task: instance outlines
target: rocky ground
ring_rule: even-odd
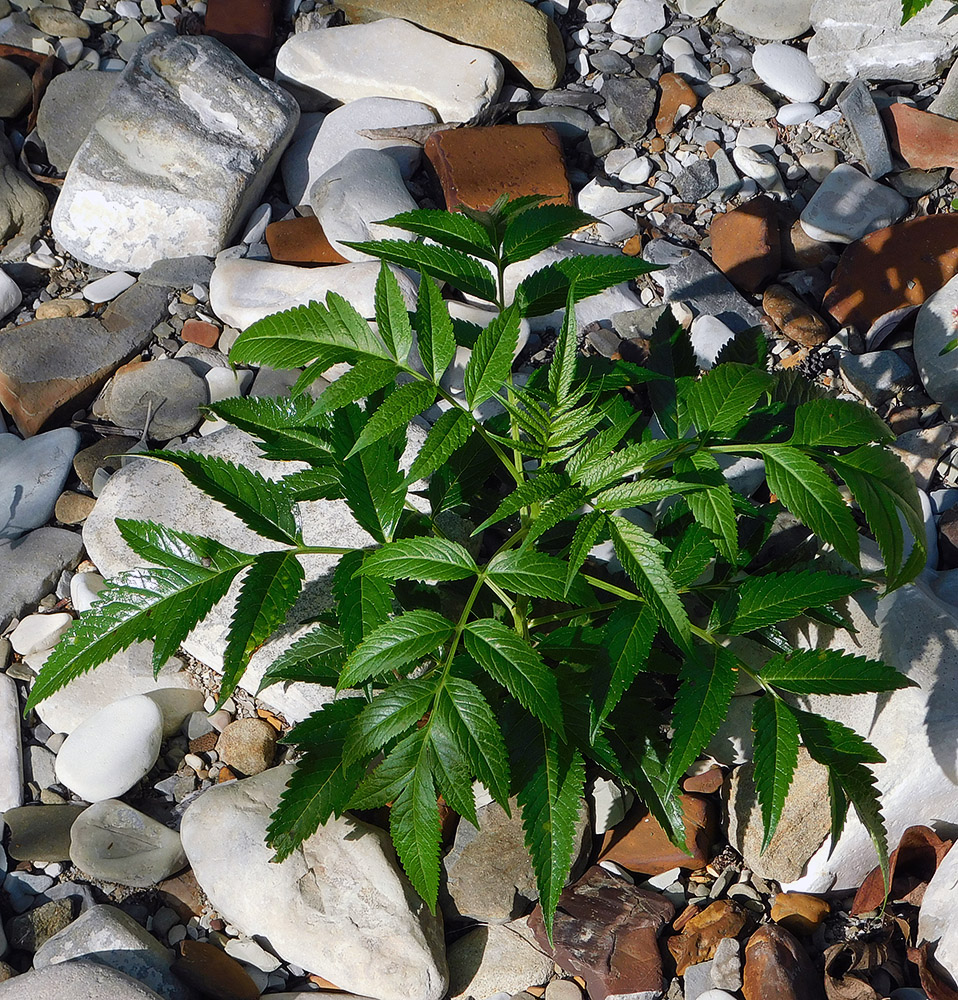
[[[498,997],[794,1000],[953,999],[958,966],[955,830],[958,714],[958,465],[953,414],[958,402],[958,351],[941,354],[958,329],[958,216],[953,214],[958,147],[958,19],[938,0],[902,29],[897,0],[595,0],[484,0],[471,6],[442,0],[214,1],[192,3],[0,0],[0,472],[0,803],[5,819],[1,998],[133,1000],[367,995],[385,1000]],[[268,313],[339,290],[369,317],[377,265],[340,242],[382,236],[374,221],[414,206],[486,204],[503,190],[573,200],[600,221],[541,260],[617,247],[670,267],[586,301],[577,310],[584,352],[639,353],[664,307],[688,327],[703,366],[735,331],[764,323],[776,363],[868,404],[887,420],[924,499],[929,561],[918,582],[887,598],[850,604],[856,636],[796,626],[794,642],[880,655],[920,683],[886,697],[812,698],[812,706],[868,735],[889,762],[876,768],[896,867],[891,903],[882,911],[871,846],[856,819],[831,846],[825,779],[813,761],[802,760],[778,834],[764,855],[750,769],[750,694],[744,691],[684,790],[691,857],[676,851],[638,803],[597,775],[583,804],[574,880],[560,903],[554,950],[544,941],[520,826],[491,802],[481,807],[482,829],[449,823],[441,921],[415,901],[379,827],[351,817],[327,825],[282,866],[270,863],[263,832],[289,772],[279,735],[329,695],[297,684],[254,698],[243,689],[211,717],[228,610],[211,614],[154,681],[148,643],[135,646],[44,702],[24,723],[19,709],[49,650],[110,576],[136,563],[113,524],[116,517],[149,517],[245,547],[255,536],[163,465],[135,461],[135,451],[170,444],[270,470],[244,434],[202,417],[200,406],[231,395],[285,393],[298,372],[229,367],[226,355],[238,332]],[[341,503],[303,504],[304,532],[318,544],[368,544]],[[519,367],[547,361],[551,319],[532,324]],[[255,655],[246,689],[297,633],[294,625]],[[736,486],[749,493],[762,482],[761,467],[739,470]],[[318,581],[330,562],[313,556],[307,571]]]

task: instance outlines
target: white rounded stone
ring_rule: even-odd
[[[781,124],[787,126],[802,124],[809,121],[819,113],[817,105],[810,103],[789,103],[779,109],[776,115],[776,120]]]
[[[624,183],[632,185],[641,185],[646,183],[651,175],[653,170],[653,165],[651,161],[648,157],[640,157],[633,160],[620,170],[617,177]]]
[[[50,614],[34,614],[26,616],[17,626],[8,638],[15,652],[26,655],[52,649],[63,634],[69,629],[73,622],[72,616],[64,612]]]
[[[753,69],[765,84],[794,102],[804,103],[817,101],[825,89],[825,83],[818,75],[805,53],[798,49],[778,42],[773,42],[756,46],[752,60]]]
[[[70,582],[70,596],[75,610],[81,614],[90,608],[98,593],[106,586],[106,582],[100,574],[95,572],[75,573]]]
[[[699,315],[692,322],[690,329],[690,337],[699,363],[702,367],[711,368],[721,348],[734,337],[733,331],[724,323],[716,317],[708,315]]]
[[[941,353],[958,335],[958,277],[953,277],[939,290],[929,297],[921,307],[916,320],[913,345],[915,361],[926,392],[934,400],[947,404],[953,408],[958,401],[958,349]]]
[[[57,755],[56,770],[57,779],[86,801],[93,802],[121,796],[149,772],[158,758],[163,730],[163,717],[160,709],[154,701],[143,695],[136,695],[108,705],[82,723],[67,738]]]
[[[620,0],[610,22],[611,30],[615,33],[626,37],[639,39],[659,30],[666,25],[665,7],[660,0]]]
[[[680,35],[675,35],[667,38],[662,44],[661,50],[663,54],[674,60],[682,56],[694,56],[694,50],[690,42],[685,38]]]
[[[83,289],[83,297],[88,301],[95,304],[109,302],[136,282],[136,278],[124,271],[117,271],[96,280],[86,285]]]
[[[6,316],[20,305],[22,298],[22,293],[16,282],[4,271],[0,268],[0,319]]]

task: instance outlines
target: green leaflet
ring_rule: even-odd
[[[348,765],[360,761],[366,761],[390,741],[415,725],[428,711],[437,693],[438,676],[432,675],[421,678],[401,680],[378,693],[355,719],[343,749],[344,764]]]
[[[904,24],[923,9],[931,4],[933,0],[901,0],[902,14],[901,24]]]
[[[474,535],[527,507],[553,496],[564,488],[565,484],[560,476],[554,473],[543,473],[515,488],[500,504],[494,513],[475,529]]]
[[[449,248],[494,262],[497,258],[486,228],[462,212],[449,212],[438,210],[418,209],[414,211],[399,214],[381,224],[394,226],[417,234]]]
[[[683,400],[688,417],[699,433],[710,432],[720,435],[727,434],[746,417],[754,405],[773,385],[774,379],[765,372],[742,364],[728,363],[713,368],[694,384]]]
[[[420,284],[415,322],[418,353],[426,374],[434,383],[438,383],[454,357],[456,345],[449,310],[442,298],[437,285],[430,279],[424,278]]]
[[[431,428],[420,452],[414,461],[406,477],[406,483],[410,484],[430,475],[446,463],[453,453],[466,444],[473,432],[474,425],[469,414],[462,410],[454,408],[443,413]]]
[[[435,400],[437,395],[435,387],[424,381],[415,381],[397,387],[371,415],[351,450],[346,456],[346,460],[400,428],[405,428],[411,419],[430,407]]]
[[[696,520],[710,532],[715,546],[723,557],[733,563],[737,562],[739,555],[738,527],[733,494],[715,458],[706,451],[698,451],[689,456],[676,459],[673,469],[690,483],[691,487],[682,491]]]
[[[383,261],[375,290],[375,311],[378,334],[383,340],[392,357],[401,364],[406,364],[413,341],[412,328],[404,299],[397,279],[389,267]]]
[[[573,298],[576,302],[658,268],[638,258],[610,256],[575,256],[564,258],[528,276],[517,286],[514,299],[524,317],[546,315],[564,307],[570,294],[570,285],[574,286]]]
[[[470,554],[461,544],[442,538],[419,537],[391,542],[366,557],[360,572],[365,575],[376,576],[391,580],[410,579],[423,581],[432,579],[444,581],[461,580],[478,573],[478,567]]]
[[[873,411],[855,402],[828,397],[828,398],[811,400],[798,406],[795,412],[794,429],[790,444],[823,447],[852,447],[876,442],[888,443],[895,440],[895,436],[885,422]]]
[[[800,520],[826,541],[832,544],[844,558],[855,566],[859,566],[859,541],[854,519],[836,487],[819,465],[801,451],[788,445],[762,444],[751,447],[764,458],[769,487]]]
[[[556,678],[532,646],[509,628],[492,619],[471,621],[464,632],[465,649],[495,681],[502,686],[526,709],[557,733],[564,734],[564,725]]]
[[[476,810],[476,800],[473,788],[470,768],[453,735],[437,718],[433,717],[430,723],[430,736],[433,752],[433,776],[436,788],[450,808],[471,823],[478,829],[481,825]]]
[[[362,698],[343,698],[326,705],[289,733],[283,742],[298,743],[303,755],[299,759],[282,795],[277,809],[273,812],[267,832],[267,843],[277,852],[272,860],[281,861],[290,856],[297,847],[331,817],[342,813],[364,771],[362,764],[344,767],[342,751],[347,733],[354,719],[365,703]]]
[[[464,372],[464,391],[469,407],[475,409],[499,391],[507,381],[510,375],[514,356],[518,344],[520,317],[518,311],[514,306],[510,306],[496,317],[479,335],[473,348],[473,352]]]
[[[516,790],[527,844],[533,863],[546,932],[551,942],[554,911],[571,867],[574,844],[574,832],[585,782],[585,772],[583,758],[578,750],[562,742],[555,733],[544,727],[538,728],[530,748],[530,759],[525,765],[530,777]]]
[[[602,513],[593,511],[584,515],[577,526],[570,548],[568,566],[564,590],[567,595],[575,576],[584,563],[593,547],[607,530],[606,519]]]
[[[685,657],[679,674],[680,684],[673,714],[674,733],[668,763],[669,782],[674,785],[698,756],[725,719],[738,676],[738,660],[727,648],[711,646],[706,648],[694,646],[694,655]]]
[[[446,679],[437,699],[435,709],[437,720],[453,737],[475,775],[486,787],[503,808],[508,810],[510,771],[507,754],[501,731],[492,710],[477,686],[467,679],[451,675]]]
[[[647,661],[659,624],[651,607],[631,602],[626,602],[619,605],[611,615],[605,631],[611,667],[611,672],[606,690],[594,692],[599,695],[596,716],[599,725],[605,721],[638,675],[647,668]]]
[[[593,218],[573,206],[552,204],[545,204],[528,208],[510,217],[505,226],[502,249],[504,259],[508,265],[525,260],[546,249],[576,230],[595,222]]]
[[[686,648],[690,645],[691,633],[689,619],[676,588],[665,567],[664,558],[668,553],[666,547],[646,532],[623,517],[613,516],[608,519],[616,554],[626,572],[677,644]]]
[[[256,694],[275,683],[297,681],[320,683],[335,686],[346,654],[343,638],[338,631],[324,624],[317,624],[312,630],[301,636],[272,662],[263,675]]]
[[[286,617],[299,595],[304,581],[304,571],[298,558],[292,552],[268,552],[257,557],[243,579],[230,625],[229,637],[224,656],[224,663],[216,709],[220,708],[239,683],[252,655],[269,637],[285,623]]]
[[[845,695],[896,690],[912,686],[917,686],[915,682],[886,663],[844,653],[837,650],[802,650],[789,654],[780,654],[771,658],[762,669],[762,680],[778,689],[798,694],[830,694]]]
[[[682,532],[677,544],[673,548],[666,565],[670,575],[678,586],[685,587],[692,585],[702,574],[715,556],[715,546],[708,533],[701,523],[694,522]]]
[[[466,293],[490,302],[496,301],[496,290],[494,280],[487,267],[460,251],[438,246],[400,240],[384,240],[375,242],[358,242],[342,241],[348,246],[389,262],[414,269],[436,280],[446,282]]]
[[[810,608],[815,608],[841,599],[868,587],[866,581],[822,571],[799,572],[773,573],[745,578],[734,590],[727,591],[720,603],[720,619],[716,631],[739,635],[770,625],[776,625],[795,617]]]
[[[339,610],[340,626],[345,652],[350,652],[358,646],[363,638],[388,620],[391,613],[392,590],[389,584],[381,579],[362,575],[359,571],[364,561],[371,553],[367,551],[357,550],[342,556],[333,575],[333,591]]]
[[[576,371],[576,362],[578,351],[578,330],[575,314],[575,285],[571,282],[566,301],[566,308],[556,344],[553,357],[549,367],[548,383],[550,392],[557,405],[565,401],[570,394]]]
[[[768,695],[756,699],[753,707],[754,755],[754,768],[753,777],[762,815],[764,830],[762,851],[767,849],[776,831],[798,760],[798,725],[794,716],[779,698]]]
[[[564,560],[540,552],[511,550],[501,554],[487,566],[487,579],[508,591],[522,595],[581,604],[587,606],[594,602],[593,593],[584,580],[572,573],[570,587],[566,585],[570,575],[569,568]]]
[[[299,531],[291,500],[285,496],[281,486],[273,486],[260,474],[243,466],[239,466],[218,457],[184,452],[156,451],[143,456],[173,465],[180,470],[189,482],[225,506],[255,532],[274,541],[296,545]]]
[[[340,690],[352,687],[389,670],[400,670],[433,653],[451,638],[454,630],[454,625],[441,615],[426,610],[415,610],[393,617],[369,633],[347,659],[338,686]]]
[[[315,405],[315,413],[326,413],[360,400],[394,382],[397,374],[400,370],[395,363],[389,360],[372,359],[360,363],[347,371],[325,388]]]
[[[241,569],[252,564],[255,557],[235,551],[214,541],[151,523],[120,520],[117,524],[125,540],[139,554],[146,550],[155,561],[163,560],[167,565],[124,572],[111,580],[92,606],[59,641],[42,668],[28,698],[26,712],[82,674],[138,641],[154,639],[153,666],[157,673],[200,620],[222,598]]]

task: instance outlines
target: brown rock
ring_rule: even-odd
[[[565,70],[565,49],[560,32],[552,20],[523,0],[486,0],[481,4],[460,0],[341,0],[336,4],[345,11],[350,22],[355,23],[385,17],[403,18],[431,31],[463,43],[492,51],[508,62],[536,89],[554,88]]]
[[[891,146],[911,168],[932,169],[938,167],[958,167],[958,122],[948,118],[902,104],[893,104],[881,112]]]
[[[10,964],[4,961],[0,961],[0,982],[4,982],[15,977],[19,973]]]
[[[918,825],[907,828],[902,835],[898,846],[889,856],[889,869],[891,888],[887,896],[890,901],[904,901],[916,906],[920,906],[929,883],[952,845],[952,840],[942,840],[930,827]],[[855,896],[850,912],[855,915],[877,909],[882,906],[886,898],[884,877],[880,867],[876,867],[865,879]],[[950,524],[955,525],[956,519],[953,513]],[[941,520],[951,512],[946,511]]]
[[[93,476],[98,468],[103,468],[110,472],[116,472],[120,467],[119,456],[126,452],[135,443],[134,439],[118,435],[101,438],[92,445],[79,451],[74,457],[73,464],[74,470],[86,488],[92,488]]]
[[[185,321],[182,328],[181,336],[184,341],[200,345],[209,348],[215,348],[220,334],[220,329],[212,323],[192,318]]]
[[[90,402],[118,365],[140,349],[152,336],[151,331],[110,333],[98,319],[66,318],[34,321],[10,329],[0,337],[0,401],[24,436],[30,436],[41,430],[49,421],[69,414]]]
[[[890,411],[885,418],[891,430],[896,436],[906,432],[920,427],[923,415],[920,408],[909,406],[900,406]]]
[[[718,791],[723,785],[725,778],[725,771],[719,765],[713,765],[698,775],[692,775],[682,780],[683,791],[702,794],[710,794]]]
[[[73,898],[67,897],[62,899],[52,900],[21,915],[11,918],[6,925],[6,933],[9,943],[13,948],[34,953],[44,942],[64,928],[73,921]]]
[[[820,897],[798,892],[784,892],[776,895],[773,900],[770,914],[773,921],[791,933],[801,936],[810,936],[830,912],[830,904]]]
[[[200,915],[203,907],[203,900],[200,888],[191,869],[162,882],[157,886],[156,893],[161,903],[172,908],[184,923],[188,922],[191,917]]]
[[[776,205],[772,199],[762,194],[734,210],[714,216],[710,229],[712,245],[711,251],[713,262],[739,288],[748,292],[756,292],[776,276],[781,268],[781,248]]]
[[[695,869],[703,867],[708,861],[710,848],[714,838],[716,821],[714,805],[709,800],[696,795],[682,794],[681,799],[685,821],[686,843],[690,853],[684,853],[671,842],[661,825],[640,805],[635,806],[615,828],[606,833],[600,854],[600,860],[611,860],[630,870],[651,875],[662,873],[676,867]]]
[[[761,927],[753,934],[746,945],[743,992],[746,1000],[824,1000],[825,996],[822,978],[816,971],[803,947],[791,933],[779,926],[768,924]]]
[[[64,524],[73,525],[82,523],[89,515],[96,503],[94,497],[66,490],[57,500],[54,513],[57,520]]]
[[[537,905],[528,921],[541,948],[566,972],[582,977],[591,1000],[646,992],[655,993],[662,991],[664,987],[657,937],[661,929],[674,916],[674,907],[659,894],[639,889],[593,865],[581,879],[562,893],[555,916],[553,931],[554,947],[550,947],[543,924],[541,907]]]
[[[920,305],[958,272],[958,214],[940,214],[926,216],[878,230],[851,244],[842,254],[823,303],[839,325],[853,325],[864,333],[882,316],[894,310]]]
[[[207,752],[216,748],[220,734],[215,730],[190,740],[189,745],[190,752],[195,753],[200,753]]]
[[[658,135],[649,141],[648,147],[651,152],[662,152],[665,148],[665,140]]]
[[[273,0],[208,0],[205,16],[205,33],[214,37],[242,58],[248,65],[255,66],[262,62],[269,53],[273,45],[274,18],[273,13]]]
[[[271,223],[267,226],[265,238],[274,262],[304,266],[339,264],[348,262],[333,247],[327,239],[320,223],[314,216],[309,216]]]
[[[496,125],[498,126],[450,129],[433,133],[425,143],[424,151],[438,177],[447,208],[451,210],[461,204],[479,210],[487,210],[503,194],[513,197],[536,194],[545,195],[550,203],[572,205],[572,193],[563,158],[559,137],[551,127],[543,125]]]
[[[217,782],[218,784],[237,779],[237,775],[227,766],[222,766],[217,776]]]
[[[179,944],[179,954],[171,965],[172,972],[187,985],[211,1000],[259,1000],[260,989],[239,962],[215,946],[207,942],[184,940]]]
[[[678,114],[684,105],[687,109],[684,113],[698,107],[699,99],[688,83],[680,75],[673,73],[666,73],[658,80],[661,93],[655,124],[657,132],[663,136],[671,134],[676,123]]]
[[[780,241],[783,267],[788,270],[800,270],[819,266],[834,253],[833,248],[828,244],[814,239],[806,233],[799,220],[796,220],[789,225],[780,225]]]
[[[768,287],[763,296],[763,309],[779,330],[789,339],[804,347],[815,347],[827,341],[832,335],[826,322],[791,289],[785,285],[773,284]]]
[[[90,304],[83,299],[57,298],[39,304],[35,310],[35,318],[39,320],[86,316],[90,310]]]
[[[274,757],[278,735],[277,731],[263,719],[239,719],[225,727],[217,742],[217,752],[221,760],[234,770],[249,776],[261,773],[271,765]]]
[[[690,919],[684,926],[681,933],[670,937],[667,942],[669,950],[675,960],[677,975],[683,975],[688,967],[712,959],[721,939],[736,937],[745,925],[747,917],[745,911],[735,902],[723,898],[710,904]]]

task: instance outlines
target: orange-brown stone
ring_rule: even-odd
[[[179,943],[179,954],[170,967],[176,976],[203,996],[215,1000],[258,1000],[261,990],[237,960],[212,944],[188,939]]]
[[[689,776],[682,781],[683,791],[704,794],[710,794],[717,791],[722,787],[725,777],[725,771],[720,766],[714,765],[699,774]]]
[[[680,934],[670,937],[667,942],[669,950],[675,960],[677,975],[683,975],[688,967],[712,959],[721,940],[736,937],[745,925],[747,917],[745,911],[733,901],[725,899],[713,902],[685,923]]]
[[[822,976],[817,973],[809,957],[800,943],[790,932],[774,924],[760,926],[746,944],[743,991],[746,1000],[826,1000]]]
[[[630,870],[651,875],[662,873],[676,867],[699,869],[707,863],[716,825],[714,803],[697,795],[683,794],[680,797],[683,809],[688,854],[683,852],[671,842],[662,826],[640,805],[635,806],[616,827],[606,833],[600,854],[600,860],[611,860]]]
[[[786,337],[804,347],[811,348],[826,342],[832,335],[827,323],[788,286],[777,284],[768,286],[763,296],[763,308],[766,314]]]
[[[897,309],[920,305],[958,272],[958,214],[940,214],[915,219],[872,232],[849,246],[842,254],[823,302],[824,306],[840,325],[852,325],[864,333],[882,316]]]
[[[467,127],[434,132],[425,143],[424,151],[437,176],[448,210],[463,205],[481,211],[488,210],[502,194],[511,198],[536,194],[545,196],[551,204],[572,204],[572,194],[558,135],[549,125],[498,125],[486,127]]]
[[[265,236],[272,258],[275,262],[305,266],[325,265],[347,263],[346,259],[337,252],[326,237],[321,225],[315,217],[309,216],[271,223],[267,226]]]
[[[262,62],[269,53],[273,45],[274,13],[272,0],[208,0],[204,21],[206,34],[213,36],[251,65],[256,65]]]
[[[698,97],[684,78],[674,73],[664,73],[658,82],[661,92],[655,123],[657,132],[663,136],[671,134],[676,123],[677,116],[684,105],[689,110],[696,108],[700,102]]]
[[[891,146],[911,168],[930,169],[941,167],[958,167],[958,121],[902,104],[894,104],[881,112]]]
[[[830,911],[830,906],[826,900],[809,894],[794,892],[784,892],[776,895],[773,899],[770,913],[772,921],[794,934],[802,936],[810,936],[824,920]]]
[[[781,265],[781,249],[777,211],[774,201],[766,195],[762,195],[733,210],[715,216],[710,227],[712,261],[737,287],[748,292],[756,292],[777,275]]]
[[[185,321],[181,333],[181,337],[185,341],[209,348],[215,347],[221,331],[215,324],[192,318]]]

